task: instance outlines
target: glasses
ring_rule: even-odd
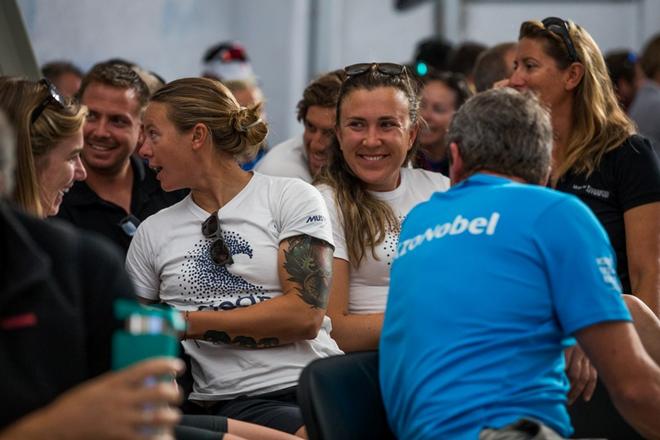
[[[344,71],[348,77],[361,75],[370,71],[375,70],[384,75],[395,76],[403,74],[406,72],[406,66],[394,63],[359,63],[344,67]]]
[[[541,21],[545,29],[560,37],[564,43],[568,51],[569,59],[573,62],[579,62],[579,58],[572,40],[570,36],[568,24],[565,20],[555,17],[549,17]]]
[[[216,214],[212,214],[209,218],[206,219],[202,225],[202,232],[205,238],[210,239],[214,239],[209,249],[210,256],[212,260],[216,265],[221,266],[229,265],[233,264],[233,258],[222,236],[222,229],[221,231],[219,220]]]
[[[64,109],[66,108],[66,103],[59,91],[52,82],[45,78],[43,78],[38,82],[46,87],[48,91],[48,95],[44,99],[35,109],[32,113],[31,118],[31,124],[33,124],[39,117],[47,106],[52,103],[58,106],[59,108]]]

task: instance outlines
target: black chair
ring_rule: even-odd
[[[395,440],[387,422],[378,380],[378,353],[374,351],[354,353],[316,360],[309,364],[302,372],[298,387],[298,399],[309,438],[313,440],[339,440],[362,439]]]

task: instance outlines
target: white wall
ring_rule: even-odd
[[[307,32],[308,0],[241,0],[88,0],[18,0],[39,64],[58,59],[68,59],[86,70],[96,62],[113,57],[126,58],[158,73],[168,80],[201,74],[201,56],[210,45],[226,40],[239,40],[245,45],[264,90],[271,129],[270,140],[271,144],[285,139],[299,127],[294,115],[295,105],[307,81]]]
[[[435,6],[430,2],[405,11],[395,11],[394,0],[18,0],[39,64],[56,59],[69,59],[86,69],[96,62],[111,57],[121,57],[133,60],[169,79],[200,74],[201,56],[207,47],[220,41],[234,39],[244,42],[263,87],[271,129],[271,146],[302,130],[295,118],[295,106],[308,80],[320,73],[354,63],[374,60],[401,62],[409,61],[419,40],[434,34]],[[444,10],[443,24],[451,41],[474,40],[490,44],[516,39],[520,23],[527,19],[555,15],[573,19],[589,31],[604,51],[616,47],[628,47],[638,51],[648,36],[660,31],[660,0],[600,1],[510,1],[441,0]]]
[[[507,0],[471,1],[448,0],[444,3],[455,21],[448,26],[455,35],[449,35],[450,39],[457,41],[471,40],[487,44],[494,44],[517,39],[520,23],[530,19],[540,19],[550,16],[556,16],[572,20],[585,28],[594,38],[603,52],[618,48],[626,48],[639,51],[648,38],[660,31],[660,0],[562,1],[533,1]]]

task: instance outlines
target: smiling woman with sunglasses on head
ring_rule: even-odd
[[[61,96],[56,88],[46,79],[36,82],[13,77],[0,77],[0,106],[7,114],[17,133],[17,178],[13,199],[18,206],[27,212],[40,217],[52,216],[57,214],[64,195],[77,180],[85,180],[86,173],[79,156],[82,148],[82,128],[87,110],[75,101]]]
[[[590,207],[606,230],[617,256],[617,272],[623,286],[623,292],[636,295],[646,303],[656,314],[660,313],[660,163],[649,142],[644,138],[635,134],[634,125],[619,106],[601,52],[592,38],[583,28],[569,21],[551,17],[541,21],[528,21],[522,24],[514,72],[507,84],[513,88],[534,91],[550,109],[554,133],[553,163],[551,183],[558,190],[575,194]]]
[[[440,174],[418,169],[404,168],[414,155],[414,146],[419,127],[419,98],[415,83],[404,66],[388,63],[364,63],[345,67],[347,78],[342,86],[337,104],[336,127],[337,141],[333,144],[330,164],[316,180],[330,210],[336,249],[333,262],[333,278],[328,313],[332,320],[333,336],[344,351],[377,349],[389,285],[390,265],[397,247],[397,239],[401,221],[413,206],[427,199],[433,192],[448,189],[448,179]]]
[[[242,170],[237,160],[254,154],[266,137],[267,128],[260,115],[260,107],[241,108],[227,88],[217,81],[198,77],[172,81],[153,95],[144,115],[145,142],[139,151],[154,169],[164,190],[191,188],[191,194],[181,202],[150,217],[140,225],[127,254],[127,268],[141,297],[150,301],[162,301],[184,312],[189,325],[182,345],[192,359],[193,391],[189,398],[200,412],[226,416],[261,424],[291,433],[301,434],[305,431],[294,394],[300,370],[313,359],[341,353],[329,335],[329,320],[325,315],[331,275],[332,233],[323,199],[314,187],[297,179],[271,177]]]

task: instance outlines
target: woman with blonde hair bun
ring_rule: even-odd
[[[86,108],[74,100],[63,97],[51,82],[44,79],[38,82],[14,77],[0,77],[0,108],[6,112],[11,123],[15,127],[17,139],[17,157],[16,184],[12,199],[24,211],[39,217],[53,216],[57,214],[64,195],[77,180],[85,180],[86,173],[80,158],[83,142],[82,128],[85,120]]]
[[[326,208],[318,190],[299,179],[272,177],[241,169],[240,160],[255,153],[267,136],[267,127],[261,116],[259,103],[253,107],[241,107],[228,89],[218,81],[204,78],[188,78],[170,82],[152,96],[144,116],[145,141],[139,152],[157,172],[157,178],[165,191],[190,187],[191,194],[180,202],[148,218],[138,228],[127,255],[127,268],[141,297],[147,301],[162,301],[183,312],[188,326],[182,345],[191,358],[194,383],[188,406],[198,412],[229,417],[229,431],[235,418],[302,436],[306,434],[296,400],[296,385],[302,368],[314,359],[342,353],[329,335],[329,319],[325,316],[332,266],[332,232]]]

